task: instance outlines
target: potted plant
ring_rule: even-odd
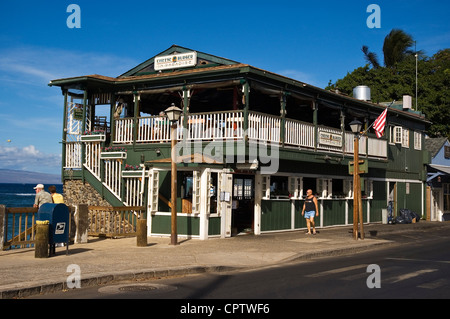
[[[101,150],[100,158],[103,159],[126,159],[127,157],[126,149],[123,147],[103,147]]]
[[[90,130],[83,132],[83,133],[80,138],[82,142],[102,142],[106,140],[106,136],[104,131],[103,130],[99,130],[89,131]]]

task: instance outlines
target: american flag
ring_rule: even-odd
[[[377,138],[381,138],[383,135],[386,122],[387,112],[387,107],[382,113],[375,121],[373,127],[375,131]]]

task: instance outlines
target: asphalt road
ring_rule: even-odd
[[[203,304],[199,300],[214,300],[215,312],[230,315],[235,311],[241,314],[259,311],[263,314],[280,300],[287,302],[298,299],[379,299],[446,299],[450,298],[450,234],[441,230],[434,232],[405,233],[382,238],[396,241],[395,245],[346,256],[319,258],[313,260],[267,267],[260,269],[213,274],[205,274],[171,278],[142,282],[127,282],[101,287],[82,288],[54,294],[32,297],[39,299],[61,298],[66,299],[153,299],[153,305],[164,305],[155,300],[162,299],[174,299],[179,301],[172,304],[170,311],[191,311],[190,314],[213,310],[206,308],[201,308]],[[235,306],[239,304],[246,306]]]

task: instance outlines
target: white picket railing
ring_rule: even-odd
[[[105,161],[105,171],[103,185],[111,191],[117,198],[121,200],[121,196],[122,192],[121,188],[122,184],[121,182],[122,172],[122,160],[118,159],[110,159]]]
[[[65,146],[65,160],[64,169],[80,169],[82,166],[81,149],[81,142],[67,142]]]
[[[125,195],[124,202],[126,206],[143,206],[144,203],[143,198],[143,193],[141,192],[142,188],[142,182],[141,178],[135,177],[124,177],[125,189]]]
[[[144,117],[138,118],[138,127],[137,138],[136,142],[142,143],[145,142],[167,142],[171,140],[171,127],[167,117],[153,116],[151,117]]]
[[[231,111],[198,113],[189,114],[186,127],[182,129],[183,117],[178,121],[176,139],[198,140],[239,139],[244,138],[244,118],[242,110]],[[285,119],[284,145],[311,148],[316,147],[320,150],[349,154],[353,154],[353,134],[348,132],[343,135],[340,129],[319,126],[318,131],[318,136],[315,136],[315,128],[313,124],[291,119]],[[248,139],[256,141],[275,143],[281,143],[281,117],[250,111],[248,115]],[[171,129],[166,117],[156,116],[138,118],[137,143],[171,142]],[[383,158],[387,157],[387,141],[363,136],[360,140],[360,155],[366,155]],[[115,137],[113,142],[119,144],[131,144],[133,140],[133,117],[115,120],[116,126]]]
[[[243,134],[243,115],[242,111],[229,111],[225,112],[197,113],[188,115],[187,126],[185,131],[188,140],[206,140],[229,139],[242,138]]]
[[[294,146],[310,148],[314,148],[314,136],[315,127],[311,124],[289,119],[286,119],[285,126],[285,144]]]
[[[85,161],[84,165],[99,181],[100,179],[100,163],[101,143],[99,142],[88,142],[86,143],[85,144]]]
[[[188,115],[187,124],[185,128],[181,131],[181,124],[184,120],[182,116],[177,124],[176,139],[180,140],[185,137],[189,140],[208,140],[227,139],[242,138],[243,134],[243,120],[242,111],[231,111],[227,112],[196,113]],[[142,117],[138,119],[138,129],[136,143],[168,142],[171,140],[171,128],[167,118],[158,116]],[[122,132],[124,124],[121,122],[116,124],[116,131],[119,127]],[[130,137],[126,139],[127,143],[132,142],[132,132],[126,134]],[[115,139],[114,143],[124,143],[124,138],[122,137],[119,139]]]
[[[125,144],[129,144],[133,143],[133,125],[134,119],[132,118],[123,118],[121,119],[116,119],[115,122],[115,130],[114,143]]]
[[[273,142],[278,143],[281,141],[280,138],[281,118],[261,113],[253,112],[249,112],[248,127],[248,135],[249,139],[266,142]]]

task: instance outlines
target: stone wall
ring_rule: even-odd
[[[64,198],[66,205],[71,206],[76,206],[80,204],[86,204],[92,206],[111,206],[106,200],[102,199],[102,197],[89,183],[85,183],[81,180],[66,180],[63,186]]]

